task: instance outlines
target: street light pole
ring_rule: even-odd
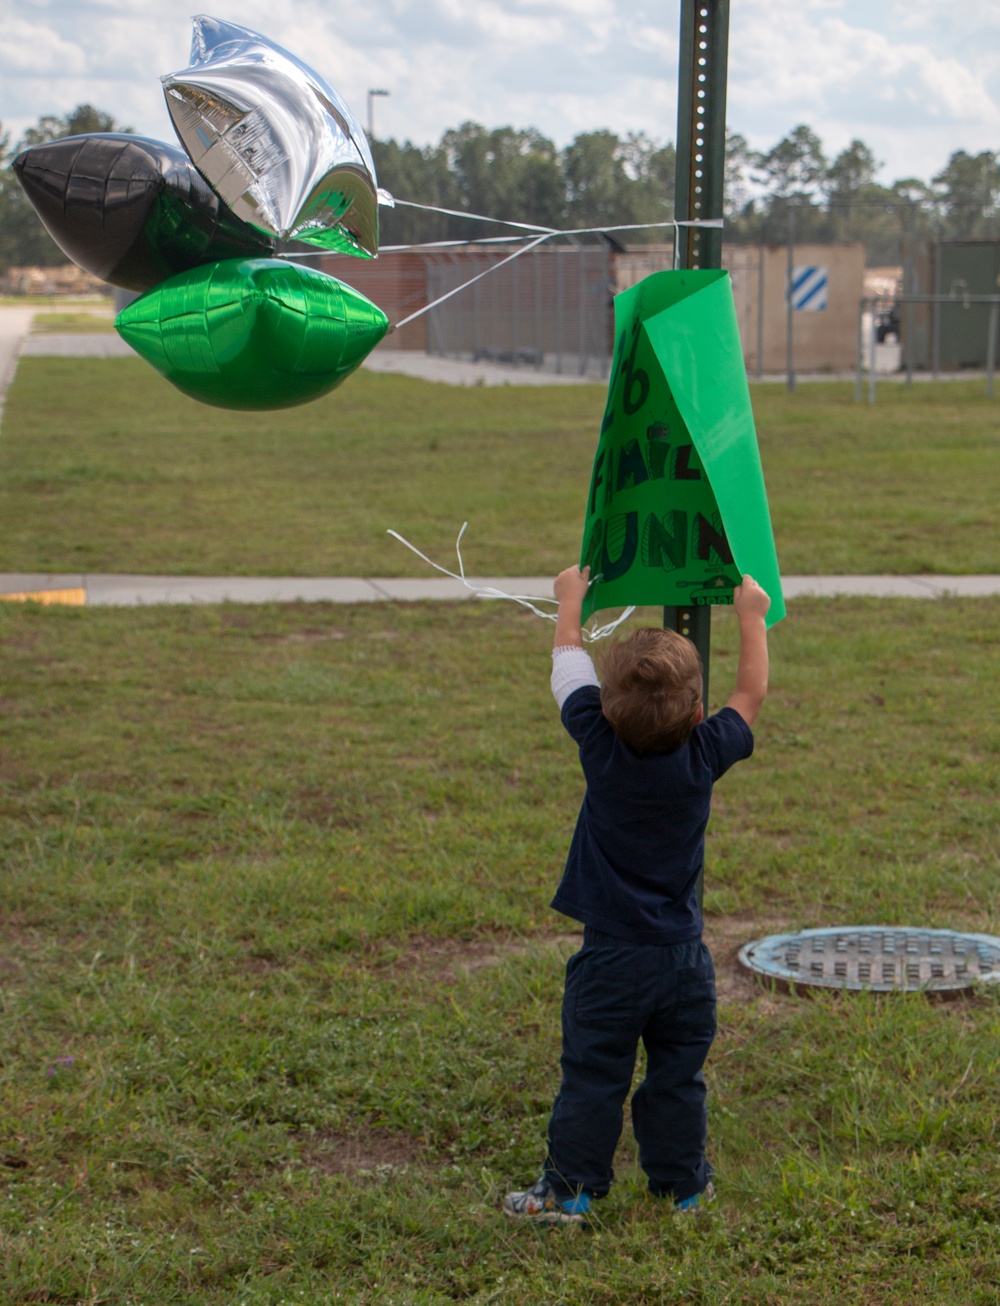
[[[369,89],[367,93],[367,98],[368,136],[370,141],[374,141],[374,97],[389,97],[390,91],[386,89]]]

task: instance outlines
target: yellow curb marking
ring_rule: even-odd
[[[86,605],[87,597],[87,591],[81,587],[71,589],[48,590],[33,592],[8,593],[0,594],[0,600],[18,602],[36,602],[46,605],[58,605],[81,606]]]

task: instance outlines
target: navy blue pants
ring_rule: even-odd
[[[668,946],[635,945],[586,927],[583,948],[568,961],[562,1012],[562,1083],[550,1118],[545,1175],[560,1198],[584,1191],[597,1198],[606,1195],[613,1179],[613,1158],[623,1125],[622,1107],[630,1089],[640,1039],[646,1050],[646,1077],[632,1098],[632,1124],[651,1193],[681,1200],[703,1191],[713,1171],[706,1159],[706,1089],[702,1068],[716,1031],[715,973],[707,947],[700,940]]]

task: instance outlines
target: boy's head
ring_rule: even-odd
[[[609,646],[603,659],[601,700],[604,714],[620,738],[639,754],[657,753],[673,751],[685,742],[702,716],[702,668],[697,650],[689,640],[673,630],[646,627],[635,630],[627,639]]]

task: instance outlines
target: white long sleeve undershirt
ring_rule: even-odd
[[[553,649],[553,664],[551,676],[551,686],[553,695],[560,710],[571,693],[583,686],[601,687],[591,656],[584,649],[574,645],[568,646],[558,646]]]

